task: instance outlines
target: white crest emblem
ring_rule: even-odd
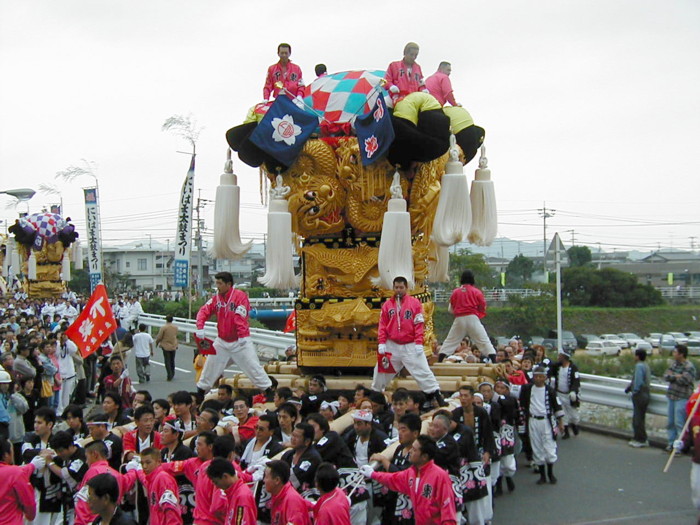
[[[276,142],[284,142],[289,146],[295,144],[296,136],[301,135],[301,127],[295,124],[292,116],[287,114],[282,118],[274,118],[271,124],[274,130],[272,136]]]

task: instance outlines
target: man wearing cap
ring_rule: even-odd
[[[520,390],[520,405],[527,422],[527,429],[533,453],[534,459],[540,478],[536,484],[544,484],[548,482],[545,476],[545,464],[547,468],[547,475],[551,484],[555,484],[557,480],[553,473],[553,466],[557,459],[556,429],[563,433],[564,426],[563,419],[564,413],[558,400],[555,390],[546,384],[547,374],[545,367],[537,367],[534,371],[534,383],[525,385]]]
[[[300,413],[302,417],[305,417],[312,413],[319,412],[322,401],[329,401],[331,400],[330,396],[326,393],[327,389],[326,380],[324,376],[319,374],[311,377],[308,386],[308,394],[304,394],[301,398],[302,405]]]
[[[408,294],[408,283],[406,278],[400,276],[393,279],[393,286],[394,296],[386,300],[381,309],[378,331],[378,351],[379,355],[392,354],[389,360],[395,372],[391,373],[380,373],[376,364],[371,389],[382,392],[397,373],[406,367],[420,388],[426,395],[428,403],[435,401],[442,407],[445,403],[440,391],[440,386],[429,366],[423,349],[424,319],[422,304],[418,299]]]
[[[250,308],[248,296],[242,291],[233,287],[233,275],[228,272],[220,272],[215,275],[215,281],[218,293],[199,309],[196,320],[197,331],[196,336],[202,340],[205,336],[205,322],[213,315],[217,315],[217,329],[218,335],[213,344],[216,354],[208,356],[197,385],[198,391],[205,395],[224,372],[229,363],[233,361],[258,389],[269,395],[272,382],[260,364],[258,357],[251,339],[248,318]]]
[[[577,366],[572,362],[569,354],[562,352],[558,354],[558,361],[549,369],[550,383],[556,392],[559,401],[564,411],[564,430],[563,439],[569,439],[569,427],[575,436],[579,433],[578,425],[580,421],[580,416],[578,412],[580,384],[580,375]]]

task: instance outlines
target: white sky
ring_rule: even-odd
[[[173,114],[191,114],[204,128],[198,143],[196,182],[203,198],[213,199],[226,156],[225,130],[240,123],[249,107],[260,100],[266,67],[276,61],[276,44],[288,40],[309,84],[317,62],[325,62],[331,71],[380,68],[401,57],[404,44],[412,39],[422,45],[418,61],[427,77],[442,59],[453,63],[452,81],[457,97],[487,132],[486,141],[499,207],[499,235],[523,241],[542,239],[542,221],[536,210],[544,205],[558,210],[547,226],[569,240],[574,229],[576,242],[621,249],[666,246],[689,249],[692,236],[700,237],[700,157],[697,152],[700,135],[700,4],[694,1],[580,0],[474,2],[279,1],[255,2],[212,0],[192,1],[0,0],[0,190],[54,183],[61,188],[65,210],[83,233],[84,215],[81,186],[88,186],[90,178],[72,185],[54,180],[54,174],[87,158],[98,165],[105,242],[115,244],[136,239],[173,240],[179,190],[189,164],[185,142],[159,128]],[[244,236],[263,237],[266,212],[259,202],[258,172],[234,159],[243,195],[242,228]],[[0,218],[14,220],[9,198],[0,196]],[[29,203],[31,212],[56,199],[38,193]],[[213,204],[206,209],[207,227],[213,227]],[[477,160],[466,167],[471,180]]]

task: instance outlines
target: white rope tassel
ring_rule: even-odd
[[[83,261],[81,243],[80,239],[76,239],[71,246],[71,259],[74,263],[75,270],[83,270]]]
[[[433,226],[432,239],[440,246],[448,247],[467,239],[471,224],[472,216],[467,179],[460,161],[455,135],[451,135],[450,159],[447,163],[445,173],[441,179],[441,190]]]
[[[15,249],[11,255],[11,270],[12,275],[17,276],[21,275],[21,262],[19,253]]]
[[[432,282],[449,282],[449,249],[450,248],[438,245],[434,242],[430,242],[429,274],[429,280]]]
[[[471,187],[471,199],[473,214],[472,226],[467,239],[473,244],[481,246],[490,246],[492,243],[497,233],[497,210],[494,183],[491,180],[491,173],[488,167],[488,161],[485,151],[485,146],[481,146],[481,155],[479,161],[479,167],[475,172],[475,177]]]
[[[30,247],[30,255],[28,259],[28,273],[27,277],[31,280],[37,280],[37,264],[36,257],[33,250]]]
[[[395,277],[401,276],[407,278],[409,290],[414,286],[412,245],[411,240],[411,234],[410,215],[407,211],[407,203],[403,198],[399,172],[395,171],[391,189],[392,198],[388,201],[388,209],[383,218],[383,223],[378,257],[379,285],[386,289],[393,290],[393,281]]]
[[[288,208],[287,195],[291,192],[290,187],[284,185],[282,176],[277,174],[275,188],[270,189],[270,196],[268,218],[268,232],[266,244],[266,274],[257,280],[267,287],[277,289],[286,289],[296,287],[298,282],[294,273],[293,260],[292,229],[292,218]]]
[[[71,262],[69,250],[65,249],[63,255],[62,260],[62,264],[61,275],[63,281],[68,282],[71,280],[71,271],[70,262]]]
[[[231,156],[231,149],[228,149],[224,172],[220,177],[220,184],[216,189],[213,253],[214,257],[222,259],[239,259],[252,247],[252,241],[243,244],[240,237],[239,219],[240,207],[240,189],[237,185],[237,177],[233,172]]]
[[[2,273],[3,277],[9,277],[10,273],[10,267],[12,263],[12,259],[13,245],[14,241],[8,236],[6,241],[5,256],[3,262],[2,269]]]

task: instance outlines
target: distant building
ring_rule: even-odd
[[[668,251],[668,252],[657,251],[637,261],[618,262],[606,265],[636,275],[640,283],[649,284],[658,288],[673,286],[681,286],[688,287],[700,285],[700,255],[689,252]],[[673,278],[669,284],[669,273]]]

